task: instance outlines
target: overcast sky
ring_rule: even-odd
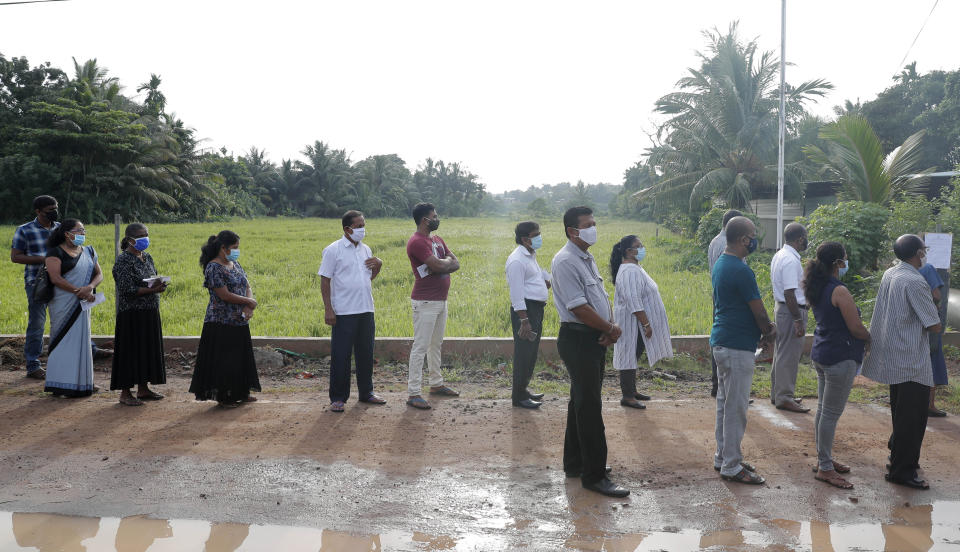
[[[298,156],[305,145],[319,139],[350,152],[353,162],[374,154],[398,153],[412,170],[427,157],[461,162],[494,192],[565,181],[622,183],[623,171],[642,157],[655,123],[653,101],[671,90],[706,44],[700,31],[739,20],[743,38],[758,38],[762,50],[780,50],[780,2],[776,0],[561,1],[353,0],[324,1],[72,0],[65,2],[0,7],[0,50],[6,57],[25,56],[34,64],[48,60],[72,74],[72,60],[95,58],[121,80],[128,95],[153,72],[161,75],[169,108],[208,141],[203,145],[240,153],[253,146],[266,149],[272,161]],[[837,89],[813,109],[824,116],[845,99],[870,100],[889,84],[935,1],[839,0],[788,0],[787,82],[826,77]],[[919,72],[959,68],[956,22],[960,19],[960,1],[941,1],[906,61],[917,60]]]

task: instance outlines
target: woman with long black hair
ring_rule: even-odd
[[[81,221],[74,219],[67,219],[49,235],[45,264],[50,283],[55,289],[52,298],[49,302],[51,340],[48,351],[45,391],[61,396],[72,397],[88,396],[98,390],[93,381],[93,354],[91,346],[91,326],[90,311],[82,308],[81,302],[92,302],[95,298],[95,288],[102,282],[103,277],[96,252],[92,246],[83,247],[85,240],[85,228]]]
[[[629,235],[622,238],[612,249],[610,260],[612,278],[615,285],[614,306],[614,321],[624,331],[614,346],[613,366],[619,372],[622,395],[621,405],[639,409],[646,408],[639,400],[650,400],[649,396],[638,392],[636,388],[637,360],[645,350],[651,368],[662,359],[673,357],[669,326],[665,309],[657,285],[640,264],[646,256],[645,248],[637,236]]]
[[[149,232],[145,224],[133,223],[126,227],[125,236],[121,242],[121,252],[117,257],[112,271],[116,287],[117,305],[113,362],[110,389],[122,391],[118,402],[128,406],[142,406],[144,400],[160,400],[164,396],[149,389],[149,384],[165,384],[166,380],[162,330],[159,308],[159,295],[167,289],[166,283],[150,279],[158,275],[151,255],[146,251],[150,244]],[[133,386],[139,387],[135,397],[131,392]]]
[[[252,317],[257,304],[244,271],[238,262],[240,237],[235,233],[225,229],[215,236],[210,236],[207,242],[201,249],[200,264],[203,268],[205,278],[204,285],[209,291],[209,301],[197,353],[195,368],[190,388],[198,400],[216,400],[222,407],[235,407],[244,402],[251,402],[257,400],[249,392],[261,390],[253,354],[251,337],[248,322]]]
[[[860,312],[851,294],[841,280],[849,267],[844,246],[837,242],[825,242],[817,248],[815,258],[809,261],[804,274],[803,287],[807,302],[812,308],[816,322],[811,356],[818,380],[818,406],[814,423],[818,461],[815,478],[842,489],[852,489],[853,485],[840,475],[850,471],[849,467],[833,459],[832,449],[837,423],[845,407],[859,365],[863,360],[865,345],[870,342],[870,335],[860,319]]]

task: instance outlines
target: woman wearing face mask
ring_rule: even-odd
[[[118,302],[115,332],[115,342],[110,389],[121,391],[119,403],[129,406],[141,406],[144,400],[160,400],[164,396],[149,389],[148,384],[166,384],[163,342],[158,295],[166,290],[167,284],[155,281],[152,286],[143,280],[157,276],[153,259],[147,251],[150,241],[147,227],[139,223],[132,223],[125,228],[125,236],[121,242],[121,252],[114,263],[113,274]],[[136,396],[131,393],[131,389],[135,384],[138,388]]]
[[[674,357],[666,312],[656,284],[639,263],[645,258],[646,251],[641,241],[634,235],[628,235],[614,245],[610,259],[611,273],[615,285],[614,312],[615,323],[622,328],[623,334],[614,347],[613,365],[619,371],[622,396],[621,405],[639,409],[646,408],[639,400],[649,400],[651,397],[636,391],[637,361],[645,349],[651,368],[660,360]]]
[[[842,489],[852,489],[853,485],[840,475],[850,471],[849,467],[832,459],[832,448],[837,422],[845,407],[859,363],[863,360],[865,344],[870,342],[871,336],[861,321],[860,312],[850,292],[841,281],[848,267],[845,249],[839,242],[825,242],[817,249],[815,258],[808,263],[804,274],[803,287],[807,302],[812,308],[816,322],[811,357],[818,379],[818,406],[814,424],[818,461],[815,478]]]
[[[55,288],[53,297],[49,303],[51,340],[49,346],[45,390],[59,396],[74,397],[88,396],[98,390],[93,381],[93,356],[90,338],[91,332],[90,311],[81,309],[81,301],[94,301],[95,288],[102,282],[103,277],[96,252],[92,246],[83,247],[85,240],[85,229],[83,224],[75,219],[66,219],[60,226],[52,231],[48,240],[48,250],[45,262],[50,282]]]
[[[200,262],[205,276],[204,286],[208,289],[210,297],[197,354],[195,368],[190,388],[198,400],[216,400],[222,407],[235,407],[244,402],[251,402],[256,400],[249,392],[261,390],[253,354],[251,338],[248,323],[257,305],[245,273],[237,260],[239,256],[239,235],[225,229],[215,236],[211,236],[201,250]]]

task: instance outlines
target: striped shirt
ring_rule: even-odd
[[[590,305],[603,320],[611,320],[611,311],[609,301],[600,272],[592,255],[582,250],[572,242],[568,242],[553,258],[551,265],[553,280],[554,303],[561,322],[583,323],[571,310],[586,303]]]
[[[660,360],[674,357],[666,311],[656,283],[641,266],[630,263],[623,263],[618,270],[615,286],[614,305],[614,322],[621,327],[623,333],[615,344],[613,364],[617,370],[632,370],[637,368],[637,357],[636,353],[638,333],[641,335],[651,368]],[[651,338],[647,338],[634,314],[640,311],[645,312],[652,332]]]
[[[936,325],[940,322],[937,310],[933,302],[930,289],[925,279],[915,267],[905,262],[901,262],[884,272],[878,292],[870,328],[871,338],[871,348],[864,361],[862,374],[875,381],[887,384],[898,384],[906,382],[914,382],[929,386],[934,386],[928,336],[925,328]]]
[[[46,243],[51,231],[59,226],[60,222],[54,222],[50,229],[45,228],[35,219],[18,227],[15,232],[11,248],[19,250],[29,256],[36,256],[45,257],[47,253]],[[27,285],[33,284],[42,264],[27,264],[24,270],[24,280]]]

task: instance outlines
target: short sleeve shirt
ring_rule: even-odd
[[[450,275],[430,273],[422,277],[418,269],[431,255],[443,260],[448,256],[449,250],[443,240],[437,236],[426,236],[416,231],[408,241],[406,250],[414,275],[415,280],[411,296],[412,300],[437,301],[443,301],[447,300],[450,283]]]
[[[142,259],[127,251],[122,251],[116,259],[112,271],[115,283],[118,302],[117,309],[120,312],[131,310],[150,310],[159,308],[159,299],[157,294],[138,295],[139,289],[147,286],[143,280],[157,275],[154,263],[150,254],[144,251]]]
[[[790,244],[784,244],[780,250],[775,254],[771,262],[771,280],[774,298],[778,302],[785,302],[785,291],[791,288],[799,305],[806,305],[806,299],[802,290],[801,284],[803,276],[803,269],[800,255]]]
[[[730,254],[723,254],[717,261],[712,272],[714,300],[714,322],[711,333],[710,342],[711,346],[720,346],[732,349],[754,351],[762,334],[748,303],[760,297],[755,275],[751,268],[738,257]]]
[[[23,224],[16,229],[13,238],[11,248],[19,250],[30,256],[46,256],[47,250],[46,242],[51,231],[59,226],[60,222],[54,222],[51,229],[44,228],[35,218],[33,221]],[[25,284],[32,284],[35,280],[38,273],[42,265],[36,264],[34,265],[25,265],[24,274],[24,278]]]
[[[350,315],[374,312],[374,305],[372,293],[372,271],[366,267],[365,262],[372,257],[372,251],[367,245],[361,242],[355,245],[344,236],[324,249],[320,268],[317,274],[330,279],[331,301],[335,315]]]
[[[944,283],[940,277],[935,266],[928,264],[924,264],[919,270],[920,274],[924,276],[931,290],[934,290],[944,286]]]
[[[233,269],[226,267],[215,262],[209,262],[204,270],[205,281],[203,286],[208,289],[210,298],[204,322],[218,323],[228,325],[238,326],[247,325],[248,321],[242,317],[243,305],[226,302],[219,298],[214,290],[221,287],[225,287],[232,293],[244,296],[248,285],[248,281],[244,271],[239,263],[235,261]]]
[[[708,247],[708,263],[711,273],[716,262],[722,254],[723,254],[727,244],[726,235],[725,231],[722,231],[712,239]]]
[[[589,304],[603,320],[610,320],[612,316],[609,299],[605,290],[603,281],[593,255],[582,250],[573,243],[569,241],[553,258],[551,266],[554,301],[561,322],[582,323],[571,310],[585,304]]]

